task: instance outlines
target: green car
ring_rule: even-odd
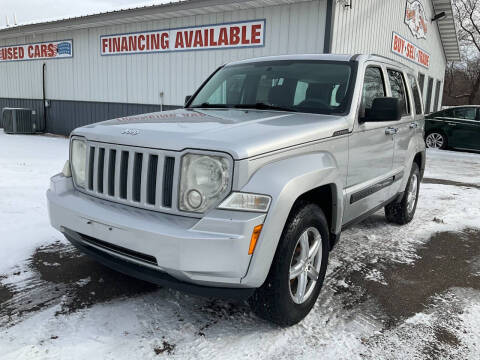
[[[480,150],[480,106],[462,106],[447,109],[430,114],[425,117],[425,140],[427,148],[433,148],[442,149],[453,148],[469,150]]]

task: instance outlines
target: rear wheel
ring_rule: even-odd
[[[282,326],[288,326],[298,323],[308,314],[316,302],[323,283],[327,266],[329,249],[328,250],[329,236],[328,225],[323,211],[316,205],[308,203],[302,203],[295,207],[288,219],[277,248],[276,254],[266,281],[254,294],[249,301],[253,311],[260,317]]]
[[[388,222],[396,223],[402,225],[409,223],[413,219],[417,206],[420,183],[420,172],[417,163],[413,163],[409,179],[405,191],[401,200],[392,202],[385,207],[385,214]]]
[[[448,145],[448,141],[446,136],[441,132],[437,131],[433,131],[429,133],[428,133],[425,139],[426,146],[427,148],[442,149],[446,149]]]

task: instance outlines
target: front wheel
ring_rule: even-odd
[[[288,219],[277,248],[276,254],[266,281],[254,294],[249,301],[252,310],[260,317],[282,326],[288,326],[298,323],[310,312],[316,301],[324,281],[328,261],[329,249],[329,234],[328,225],[324,213],[317,205],[309,203],[301,203],[294,208]]]
[[[385,208],[385,214],[388,222],[395,223],[402,225],[409,223],[413,218],[416,210],[420,185],[420,173],[418,165],[414,162],[412,165],[410,176],[403,196],[399,202],[395,201],[389,204]]]

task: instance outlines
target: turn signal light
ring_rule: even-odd
[[[262,228],[263,228],[263,224],[255,226],[255,227],[252,234],[249,249],[248,254],[251,255],[252,255],[255,249],[256,244],[261,232]]]

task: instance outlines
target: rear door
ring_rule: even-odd
[[[388,96],[385,78],[385,70],[382,64],[370,63],[365,69],[363,83],[361,113],[349,138],[349,159],[347,181],[347,187],[345,191],[345,209],[343,221],[345,225],[373,209],[382,205],[388,196],[393,162],[394,136],[389,129],[397,122],[367,122],[361,121],[371,108],[374,98]]]
[[[404,172],[408,170],[407,161],[409,143],[418,125],[414,117],[415,110],[411,103],[405,74],[400,70],[392,68],[387,68],[388,80],[391,96],[400,99],[403,105],[403,113],[402,117],[394,126],[396,133],[394,136],[394,153],[393,170],[396,176],[395,179],[397,180],[401,179]],[[401,182],[397,181],[392,187],[392,197],[397,191]],[[419,109],[421,115],[421,105]]]
[[[459,148],[472,149],[479,149],[480,123],[477,119],[477,107],[461,107],[453,109],[453,118],[448,118],[447,123],[451,130],[451,136],[449,139],[449,145]]]

